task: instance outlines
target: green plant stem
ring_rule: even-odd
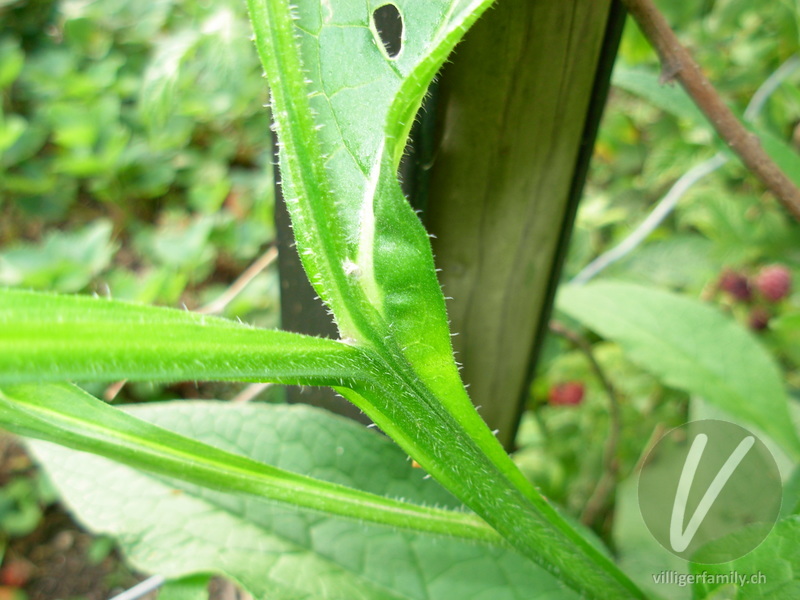
[[[222,491],[247,493],[329,514],[414,531],[420,531],[499,545],[504,544],[495,531],[478,518],[467,513],[437,509],[398,501],[289,472],[192,440],[145,422],[107,405],[74,387],[66,385],[21,385],[4,387],[0,392],[0,418],[9,431],[100,455],[136,468]]]
[[[370,328],[367,323],[374,310],[355,286],[349,283],[341,265],[332,258],[346,255],[344,244],[334,233],[343,229],[336,216],[337,212],[326,168],[318,152],[319,142],[308,98],[303,65],[296,47],[294,23],[289,2],[285,0],[248,0],[248,6],[256,34],[255,45],[269,79],[273,120],[278,139],[284,198],[292,219],[298,252],[311,282],[326,305],[337,309],[335,317],[342,337],[358,338],[358,333]]]
[[[342,335],[352,337],[368,362],[363,368],[372,375],[337,389],[361,409],[443,485],[488,522],[518,550],[588,597],[596,597],[600,589],[606,598],[640,598],[642,593],[614,564],[577,533],[525,479],[474,410],[455,372],[430,373],[424,380],[417,371],[421,360],[436,360],[443,371],[451,366],[441,355],[447,348],[419,337],[427,333],[408,324],[421,316],[409,311],[405,289],[426,286],[437,295],[428,299],[444,312],[444,302],[435,278],[428,239],[402,196],[396,181],[397,153],[383,145],[370,169],[370,184],[375,188],[367,216],[373,216],[374,232],[366,229],[367,242],[359,248],[369,254],[361,261],[364,287],[345,276],[341,263],[347,258],[344,240],[335,237],[347,231],[336,219],[336,208],[316,133],[296,37],[289,0],[248,0],[258,48],[271,87],[273,115],[281,147],[282,180],[300,254],[311,281],[335,315]],[[443,31],[435,47],[404,81],[389,112],[390,130],[398,132],[411,124],[404,116],[418,105],[417,93],[425,87],[467,25],[466,21]],[[470,22],[490,3],[475,0]],[[381,261],[380,282],[373,278],[373,266]],[[389,136],[397,148],[402,140]],[[443,352],[426,352],[426,346]]]
[[[358,393],[345,389],[337,390],[359,407],[445,487],[481,516],[521,553],[552,573],[588,598],[643,598],[641,592],[609,559],[592,546],[565,521],[552,505],[529,485],[522,485],[505,475],[452,417],[443,417],[439,423],[442,432],[424,431],[407,424],[422,421],[429,404],[409,394],[408,387],[401,383],[395,386],[378,385],[371,389],[361,389]],[[405,415],[382,405],[382,398],[395,402],[403,395],[402,409]],[[436,438],[460,440],[457,447],[436,443]],[[604,596],[596,596],[598,589],[604,590]]]

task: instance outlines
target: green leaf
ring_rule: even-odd
[[[0,285],[17,285],[51,289],[64,292],[74,292],[83,289],[95,275],[107,267],[113,254],[113,247],[111,242],[112,226],[109,221],[99,220],[83,229],[67,233],[55,231],[48,235],[40,246],[20,245],[0,253]]]
[[[619,64],[615,66],[611,82],[616,86],[649,102],[668,113],[688,121],[695,125],[710,128],[706,118],[700,110],[680,85],[674,82],[662,83],[658,72],[644,68],[632,68]]]
[[[171,476],[210,488],[257,495],[277,502],[356,519],[391,524],[397,527],[433,531],[443,534],[498,542],[497,534],[476,518],[464,513],[438,510],[401,502],[287,472],[207,445],[175,434],[135,418],[94,398],[74,386],[60,385],[24,385],[4,387],[0,392],[0,423],[11,432],[102,455],[122,463],[163,475]]]
[[[620,481],[615,490],[615,509],[613,521],[613,540],[619,564],[645,592],[649,600],[690,600],[690,587],[671,586],[667,587],[654,581],[654,577],[664,571],[671,571],[681,578],[689,573],[689,563],[663,548],[649,531],[639,508],[638,493],[638,476],[634,475]]]
[[[256,498],[205,490],[140,473],[100,458],[37,442],[30,444],[73,512],[91,530],[116,535],[127,558],[137,569],[175,578],[199,572],[223,574],[240,583],[258,599],[387,599],[452,600],[473,599],[566,599],[574,596],[554,578],[510,550],[339,519],[303,510],[290,511]],[[185,401],[127,408],[132,414],[174,431],[267,464],[379,495],[402,497],[417,503],[457,506],[453,498],[418,469],[412,468],[405,454],[387,439],[344,419],[306,406],[246,405]]]
[[[712,565],[692,564],[692,572],[703,579],[694,586],[695,597],[700,598],[710,596],[723,585],[727,585],[737,592],[735,596],[738,600],[773,599],[791,599],[800,597],[800,546],[797,542],[800,537],[800,516],[794,515],[778,522],[772,532],[760,546],[740,559],[727,563]],[[744,583],[729,581],[731,573],[747,579]],[[716,576],[721,578],[717,581],[706,581]]]
[[[796,364],[800,364],[800,313],[796,312],[792,312],[780,316],[770,321],[769,326],[771,332],[773,332],[781,346],[782,351],[786,353],[791,361]]]
[[[387,58],[373,23],[371,11],[382,3],[337,0],[323,4],[308,0],[296,4],[294,19],[290,17],[289,3],[283,0],[252,0],[249,4],[258,48],[271,86],[273,113],[281,147],[281,168],[284,194],[292,217],[299,252],[312,283],[334,313],[342,335],[381,348],[388,329],[408,359],[415,367],[430,362],[429,372],[442,380],[458,380],[452,357],[444,302],[434,271],[432,256],[426,233],[402,195],[395,173],[409,129],[430,81],[464,31],[490,4],[489,0],[433,1],[422,4],[408,0],[394,2],[403,17],[403,48],[395,60]]]
[[[761,128],[751,127],[750,129],[758,136],[767,154],[774,160],[777,165],[796,185],[800,185],[800,156],[796,150],[788,143],[766,129]]]
[[[402,389],[396,391],[366,369],[375,369],[375,356],[339,342],[255,329],[237,323],[177,310],[142,306],[87,297],[65,297],[9,290],[1,293],[0,372],[3,381],[27,381],[65,378],[104,379],[130,376],[159,379],[186,377],[256,379],[353,386],[356,391],[340,388],[341,392],[358,401],[361,393],[371,398],[372,406],[382,403],[379,424],[402,440],[429,464],[434,475],[449,483],[458,478],[457,485],[451,485],[469,505],[484,509],[487,502],[493,509],[488,517],[519,536],[513,541],[531,553],[531,545],[541,543],[551,561],[570,561],[577,551],[552,534],[570,537],[591,556],[598,555],[602,565],[612,565],[566,525],[550,506],[540,499],[541,516],[531,512],[523,498],[506,494],[501,504],[489,498],[479,502],[482,487],[495,492],[488,477],[498,478],[491,465],[447,413],[431,412],[431,405]],[[160,434],[144,431],[133,455],[117,444],[120,440],[112,436],[111,446],[98,439],[94,426],[104,416],[120,433],[134,426],[118,422],[119,414],[102,403],[64,388],[22,388],[22,398],[6,402],[5,427],[24,433],[33,434],[126,461],[143,456],[140,446]],[[172,468],[180,472],[182,462],[206,455],[202,448],[189,448],[181,455],[161,455],[162,446],[147,458],[146,467],[155,469]],[[227,473],[226,485],[234,489],[248,482],[237,482],[236,473]],[[466,529],[482,537],[492,533],[469,524]],[[452,437],[426,435],[445,426]],[[370,519],[365,509],[352,506],[361,519]],[[56,407],[40,417],[34,416],[49,403]],[[555,530],[545,538],[534,527]],[[589,567],[595,577],[603,577],[595,565]],[[386,517],[379,508],[372,517],[379,519]],[[397,401],[404,396],[410,401],[403,405]],[[536,556],[544,563],[541,550]],[[527,521],[530,528],[519,527]],[[393,421],[382,415],[394,415]],[[469,473],[463,465],[471,465]]]
[[[205,575],[199,575],[166,582],[159,590],[158,595],[159,600],[208,600],[209,596],[208,590],[209,582],[209,577]]]
[[[6,115],[0,109],[0,156],[5,157],[5,151],[12,147],[21,139],[28,127],[28,122],[24,118],[14,114]]]
[[[281,168],[284,188],[300,254],[313,285],[332,309],[342,335],[397,356],[410,378],[424,380],[427,387],[453,411],[467,411],[468,403],[453,359],[444,301],[437,279],[427,234],[400,191],[396,171],[411,123],[433,76],[464,32],[490,4],[489,0],[435,1],[423,3],[401,0],[394,3],[403,18],[403,47],[395,60],[386,55],[372,19],[372,10],[384,3],[338,0],[323,4],[307,0],[296,4],[296,20],[289,19],[288,2],[251,0],[250,7],[258,47],[271,87],[275,123],[281,145]],[[297,52],[287,52],[298,36]]]
[[[25,60],[25,54],[13,38],[5,38],[0,41],[0,89],[4,89],[16,80],[23,67]]]
[[[124,378],[142,380],[232,380],[267,381],[316,385],[345,385],[363,371],[361,351],[340,342],[285,332],[262,330],[239,323],[182,310],[154,307],[84,296],[63,296],[0,288],[0,383],[77,380],[112,381]]]
[[[789,477],[784,483],[783,497],[780,516],[785,517],[791,515],[800,515],[800,466],[796,466]]]
[[[789,415],[788,399],[779,370],[771,357],[751,334],[710,306],[689,298],[632,284],[604,282],[581,286],[565,286],[558,297],[559,309],[601,335],[620,344],[633,361],[660,378],[668,385],[696,394],[770,435],[795,458],[800,457],[800,442]]]

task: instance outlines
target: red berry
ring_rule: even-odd
[[[721,275],[718,285],[718,287],[726,292],[736,299],[745,302],[751,301],[752,295],[752,290],[747,277],[733,270],[727,269]]]
[[[585,393],[585,387],[583,383],[579,382],[567,382],[554,385],[549,392],[549,400],[550,404],[558,406],[573,405],[579,405],[583,400]]]
[[[755,285],[763,297],[769,301],[774,302],[780,301],[788,295],[791,289],[792,280],[790,272],[788,268],[782,265],[772,265],[762,268],[755,279]]]
[[[757,306],[752,309],[749,316],[749,327],[755,331],[761,331],[767,328],[768,325],[771,318],[771,315],[765,308]]]
[[[23,559],[10,559],[4,564],[0,570],[0,584],[11,587],[19,588],[25,585],[32,575],[34,567],[31,563]]]

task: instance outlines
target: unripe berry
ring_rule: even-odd
[[[557,406],[578,405],[583,401],[585,393],[585,385],[581,382],[567,382],[554,385],[549,392],[549,404]]]
[[[752,290],[747,277],[733,270],[726,269],[720,277],[718,285],[720,289],[726,292],[736,299],[745,302],[751,301],[752,295]]]
[[[748,324],[753,331],[761,331],[767,328],[772,315],[764,308],[759,306],[755,306],[750,313]]]
[[[782,265],[773,265],[762,268],[755,279],[755,285],[763,297],[767,300],[773,302],[777,302],[788,296],[792,284],[791,274],[788,268]]]

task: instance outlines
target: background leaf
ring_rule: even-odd
[[[659,74],[655,71],[641,68],[634,68],[618,65],[614,69],[613,80],[614,85],[651,103],[664,111],[716,135],[709,120],[700,110],[680,85],[675,82],[661,83]],[[760,139],[765,151],[785,174],[796,182],[800,182],[800,156],[787,142],[768,129],[746,122],[745,126]],[[731,151],[725,144],[722,149],[730,157]]]
[[[52,231],[40,245],[21,244],[0,253],[0,285],[15,285],[64,292],[74,292],[83,289],[93,277],[108,266],[113,253],[113,246],[111,242],[112,224],[105,220],[99,220],[80,230],[70,232]]]
[[[209,596],[208,590],[209,580],[209,576],[201,575],[166,582],[159,590],[158,595],[159,600],[207,600]]]
[[[661,83],[659,73],[654,70],[638,67],[634,68],[620,64],[615,66],[612,81],[615,86],[648,101],[666,112],[687,120],[694,124],[709,127],[705,117],[681,86],[677,82]]]
[[[639,508],[638,489],[638,476],[634,474],[620,482],[616,489],[616,505],[613,528],[614,545],[617,552],[617,559],[621,567],[648,595],[651,599],[688,600],[691,596],[691,586],[661,585],[654,582],[653,576],[667,570],[672,571],[682,576],[690,572],[689,565],[686,561],[666,550],[649,531]]]
[[[763,575],[763,580],[739,586],[728,584],[738,600],[770,599],[789,600],[800,596],[800,545],[796,542],[800,537],[800,516],[794,515],[779,521],[772,532],[760,546],[740,559],[727,563],[715,565],[706,565],[692,564],[692,572],[696,574],[723,575],[733,572],[746,577]],[[695,597],[702,598],[713,593],[718,588],[723,586],[718,583],[699,583],[694,587]]]
[[[665,292],[627,283],[598,282],[584,286],[565,286],[558,297],[558,308],[594,331],[620,344],[634,362],[659,377],[667,384],[698,395],[772,436],[795,458],[800,457],[800,443],[788,411],[788,399],[777,365],[751,334],[713,308],[695,300]]]
[[[77,517],[91,529],[116,536],[129,560],[140,569],[174,578],[200,572],[225,574],[240,583],[258,598],[394,599],[565,599],[573,596],[562,584],[512,551],[438,537],[403,532],[299,510],[288,510],[256,498],[210,491],[140,473],[101,458],[34,441],[30,445]],[[131,413],[169,429],[279,467],[370,492],[441,506],[458,506],[453,497],[411,465],[405,454],[387,439],[349,421],[306,406],[240,405],[186,401],[127,408]]]

